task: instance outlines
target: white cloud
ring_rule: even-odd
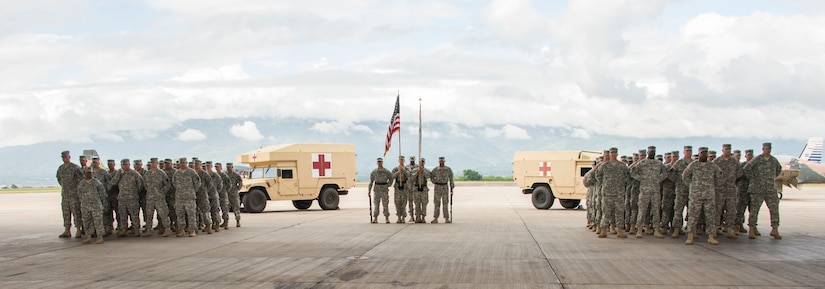
[[[229,131],[232,135],[245,140],[253,141],[257,141],[263,139],[264,137],[260,132],[257,127],[255,123],[251,121],[246,121],[242,124],[236,124],[232,126]]]
[[[487,127],[484,129],[483,134],[486,138],[495,138],[502,137],[506,139],[517,140],[523,140],[532,139],[529,135],[526,130],[514,125],[508,124],[499,129],[491,128]]]
[[[174,77],[170,80],[176,81],[185,82],[220,81],[242,80],[250,78],[249,76],[240,65],[226,65],[228,66],[223,66],[217,69],[213,68],[197,69],[191,69],[181,76]]]
[[[372,134],[373,132],[368,126],[346,122],[338,121],[322,121],[314,124],[310,129],[314,130],[321,133],[328,134],[338,134],[349,135],[353,132],[361,131],[368,134]]]
[[[586,130],[579,128],[574,128],[571,133],[571,136],[576,138],[587,139],[591,138],[591,137],[590,133]]]
[[[177,139],[183,141],[200,141],[205,140],[207,136],[202,132],[200,130],[194,129],[189,128],[182,132],[177,136]]]
[[[92,135],[96,138],[105,140],[110,141],[118,142],[122,142],[125,140],[119,135],[114,133],[108,132],[104,132]]]

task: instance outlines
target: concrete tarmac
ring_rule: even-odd
[[[390,200],[390,224],[370,224],[366,188],[360,186],[341,198],[340,210],[322,211],[315,202],[308,212],[295,210],[290,202],[269,202],[265,213],[256,214],[242,213],[242,227],[207,235],[200,232],[197,237],[107,238],[104,244],[80,245],[81,238],[59,239],[62,228],[59,193],[0,194],[0,288],[135,288],[480,288],[825,288],[825,232],[822,225],[825,202],[825,187],[807,187],[800,191],[788,189],[780,204],[783,241],[771,238],[767,207],[763,205],[759,219],[762,236],[750,241],[745,234],[734,240],[720,237],[720,246],[708,245],[705,236],[699,236],[694,246],[683,245],[685,237],[658,239],[652,237],[617,239],[614,234],[603,240],[585,228],[585,210],[562,210],[557,202],[551,210],[535,210],[529,197],[514,186],[460,186],[456,188],[454,204],[454,224],[395,224],[394,206]],[[432,219],[433,204],[431,194],[427,222]]]

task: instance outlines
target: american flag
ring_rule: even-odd
[[[385,150],[384,157],[390,148],[393,135],[397,132],[400,132],[400,104],[399,106],[400,95],[398,95],[396,101],[391,119],[389,124],[385,142]]]

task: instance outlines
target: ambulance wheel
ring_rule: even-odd
[[[567,209],[574,209],[578,207],[581,201],[582,200],[572,199],[559,199],[561,206]]]
[[[252,189],[246,196],[244,202],[244,206],[247,211],[253,213],[260,213],[265,209],[267,201],[266,196],[261,190],[257,189]]]
[[[295,208],[300,210],[304,210],[308,209],[311,205],[312,204],[312,200],[293,200],[292,202]]]
[[[339,196],[337,191],[333,188],[328,187],[322,190],[319,196],[318,201],[320,207],[324,210],[334,210],[338,209],[339,205]]]
[[[555,198],[546,186],[539,186],[533,190],[532,195],[532,202],[535,208],[544,210],[549,209],[553,205]]]

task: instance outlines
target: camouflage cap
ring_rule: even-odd
[[[383,162],[383,158],[380,157],[375,160],[378,162]]]
[[[425,162],[425,158],[421,157],[423,158],[420,158],[420,162]]]
[[[444,156],[440,156],[439,158],[438,156],[438,161],[441,162],[441,161],[445,161],[445,157]]]
[[[192,163],[196,165],[202,164],[202,161],[198,159],[194,159]]]
[[[658,154],[654,157],[661,159],[663,156],[664,155]]]
[[[211,161],[206,161],[204,164],[208,166],[212,166],[213,164],[213,162]]]
[[[167,158],[163,160],[165,161],[163,162],[167,163],[171,163],[173,162],[171,158]]]
[[[136,164],[142,164],[142,160],[141,159],[137,159],[133,161],[135,165]]]
[[[192,163],[191,161],[186,164],[189,166],[193,166],[193,161]]]
[[[116,163],[117,162],[113,159],[109,159],[108,158],[107,163],[112,164]]]
[[[706,147],[699,147],[698,150],[698,152],[708,152],[708,148]]]
[[[682,148],[685,150],[691,150],[691,151],[693,150],[692,146],[688,145],[687,145]]]
[[[219,167],[223,165],[220,163],[217,163],[213,164],[217,167]]]
[[[633,153],[633,157],[637,157],[641,154],[638,153]]]
[[[619,159],[623,160],[627,160],[628,157],[626,156],[621,156],[621,158]]]
[[[232,162],[228,162],[227,161],[226,166],[233,166],[233,163]]]
[[[92,161],[99,161],[99,157],[94,157],[93,156]]]
[[[405,160],[405,156],[399,156],[398,159],[401,160]]]
[[[671,154],[673,156],[679,156],[679,151],[672,151]]]
[[[754,150],[752,149],[746,149],[745,152],[747,154],[753,154]]]
[[[716,156],[717,154],[717,152],[713,150],[709,150],[708,153],[710,156]]]
[[[88,167],[84,167],[83,170],[84,173],[92,173],[92,168],[87,166]]]
[[[765,148],[770,148],[772,147],[772,143],[770,142],[766,142],[762,144],[762,147]]]
[[[200,158],[196,157],[192,157],[192,161],[198,160]]]
[[[611,147],[609,150],[609,152],[618,152],[618,149],[615,147]]]
[[[603,149],[603,154],[608,154],[609,153],[609,149],[605,149],[604,151]]]
[[[79,160],[85,160],[88,158],[84,155],[80,155],[79,158]]]
[[[673,154],[671,152],[667,152],[663,155],[667,156],[671,156]]]
[[[639,154],[642,155],[646,155],[647,153],[648,152],[644,149],[639,149]]]
[[[731,149],[732,145],[731,147],[731,144],[723,144],[722,147],[724,149]]]
[[[152,157],[154,158],[150,158],[150,163],[158,163],[158,158],[156,157]]]
[[[656,149],[656,147],[654,146],[648,146],[647,149],[649,151],[655,151]]]
[[[127,157],[126,159],[122,159],[121,162],[121,164],[129,164],[130,162],[130,161]]]
[[[733,153],[736,154],[741,154],[741,151],[737,149],[738,150],[733,150]]]
[[[70,154],[70,151],[66,150],[68,151],[62,151],[61,153],[61,157],[65,156]]]
[[[178,159],[178,162],[182,163],[186,163],[187,162],[187,158],[186,157],[182,157]]]
[[[417,157],[414,156],[410,156],[409,159],[413,160]]]

